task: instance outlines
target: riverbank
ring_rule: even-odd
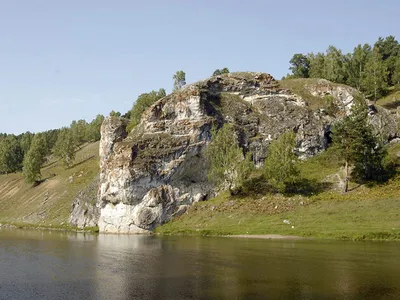
[[[43,225],[24,223],[14,223],[10,222],[12,223],[0,223],[0,229],[4,228],[17,229],[38,230],[62,231],[69,232],[88,233],[92,233],[94,234],[99,232],[98,226],[94,227],[86,227],[82,229],[82,228],[75,227],[68,224],[58,225]]]
[[[273,234],[257,235],[253,235],[244,234],[240,235],[227,235],[222,237],[233,238],[253,239],[259,239],[278,240],[295,240],[308,239],[304,237],[285,235]]]
[[[234,197],[224,194],[214,199],[204,202],[197,203],[188,209],[186,213],[174,219],[170,222],[156,229],[156,233],[164,235],[201,235],[224,236],[250,236],[271,235],[307,237],[322,239],[359,240],[400,240],[400,180],[396,178],[386,184],[372,187],[361,186],[346,194],[335,191],[324,192],[314,196],[308,197],[297,196],[287,197],[276,195],[267,195],[256,197]]]

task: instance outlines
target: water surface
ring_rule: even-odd
[[[0,299],[400,299],[400,244],[385,242],[362,242],[236,239],[226,238],[134,236],[118,235],[94,235],[48,231],[11,230],[2,228],[0,232]]]

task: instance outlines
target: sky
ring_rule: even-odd
[[[185,70],[187,84],[209,77],[215,69],[227,67],[232,71],[253,71],[269,73],[277,79],[287,74],[291,57],[296,53],[324,52],[331,44],[349,53],[357,44],[368,43],[372,44],[381,36],[393,35],[400,40],[400,0],[369,1],[365,0],[308,1],[226,0],[149,0],[145,1],[125,0],[72,0],[66,1],[40,0],[0,0],[0,132],[19,134],[26,131],[37,132],[67,126],[74,120],[83,119],[90,121],[98,114],[107,115],[113,110],[125,113],[131,108],[138,95],[164,87],[170,93],[173,83],[172,76],[178,70]]]

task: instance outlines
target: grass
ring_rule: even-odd
[[[343,85],[331,82],[325,83],[325,81],[321,84],[321,79],[311,78],[299,78],[297,79],[288,79],[280,80],[279,83],[280,87],[282,88],[291,90],[294,93],[300,96],[307,102],[309,109],[313,110],[318,109],[324,108],[329,110],[330,108],[329,102],[329,98],[321,96],[316,96],[312,95],[310,91],[306,87],[307,85],[316,86],[320,85],[339,86],[345,86]]]
[[[400,104],[400,90],[398,89],[394,89],[390,94],[385,97],[382,98],[377,101],[377,104],[387,109],[392,111],[396,111],[397,108]]]
[[[301,96],[308,104],[310,109],[314,109],[323,108],[325,103],[325,102],[322,97],[315,96],[310,93],[306,88],[305,90],[305,85],[309,84],[313,84],[314,85],[318,83],[318,79],[309,79],[304,78],[300,79],[289,79],[281,80],[279,81],[280,87],[291,90],[292,92]]]
[[[187,213],[156,229],[159,234],[219,235],[252,234],[276,234],[333,239],[368,240],[400,240],[400,175],[383,184],[370,186],[351,183],[349,193],[343,194],[340,190],[332,188],[321,190],[309,196],[294,195],[290,196],[267,194],[254,194],[250,196],[234,197],[226,193],[208,201],[197,203],[190,208]],[[306,161],[299,166],[304,179],[314,182],[330,182],[334,187],[342,176],[340,161],[336,158],[333,149],[328,151]],[[282,220],[289,220],[290,224],[286,224]],[[398,150],[390,149],[393,153]]]
[[[43,182],[37,186],[33,187],[25,183],[21,173],[17,173],[4,175],[0,175],[0,223],[5,223],[21,227],[43,227],[56,229],[59,228],[71,229],[67,223],[73,198],[86,186],[94,180],[99,171],[98,142],[84,145],[76,154],[75,164],[66,170],[59,160],[50,160],[41,170]]]
[[[360,190],[355,190],[346,195],[335,192],[326,192],[309,198],[297,197],[270,196],[258,198],[233,198],[226,195],[200,204],[195,204],[187,213],[156,229],[156,233],[167,234],[220,235],[245,234],[273,234],[294,235],[308,237],[360,240],[364,239],[400,239],[400,216],[399,205],[400,201],[399,180],[394,184],[390,184],[385,188],[391,190],[387,195],[377,187],[370,189],[364,187]],[[285,224],[282,220],[289,220],[291,224]]]

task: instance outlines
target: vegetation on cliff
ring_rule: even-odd
[[[209,162],[208,178],[218,187],[225,186],[231,194],[236,194],[242,189],[245,181],[250,174],[254,166],[251,160],[251,152],[244,156],[243,151],[239,146],[235,132],[232,124],[224,124],[222,128],[217,131],[217,129],[213,127],[212,134],[212,141],[205,151],[206,158]]]

